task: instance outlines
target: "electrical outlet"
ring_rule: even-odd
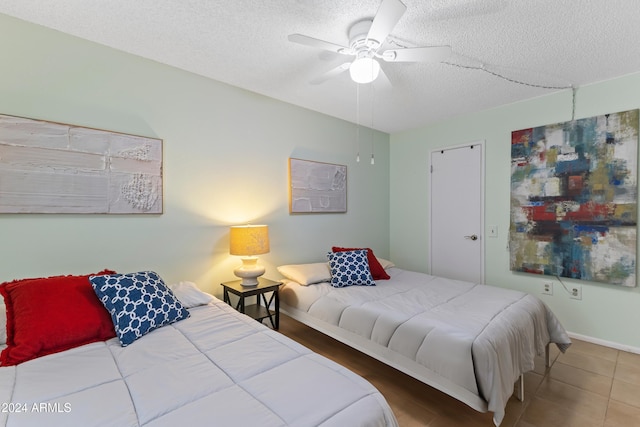
[[[572,285],[570,288],[570,298],[572,299],[581,300],[582,298],[582,289],[581,285]]]
[[[553,282],[545,282],[544,281],[543,286],[542,294],[547,295],[553,295]]]

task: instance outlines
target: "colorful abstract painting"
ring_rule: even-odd
[[[636,286],[637,194],[637,153],[639,122],[638,109],[511,132],[511,217],[509,245],[511,270],[606,283],[630,287]]]

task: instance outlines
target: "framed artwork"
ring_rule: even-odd
[[[46,213],[161,214],[163,205],[162,158],[162,140],[70,125],[5,115],[0,115],[0,213]]]
[[[299,159],[289,158],[289,213],[343,213],[347,211],[347,167],[343,165],[332,164]]]
[[[599,282],[630,287],[636,286],[637,196],[637,153],[639,122],[638,109],[512,132],[511,147],[511,217],[509,245],[511,270]]]

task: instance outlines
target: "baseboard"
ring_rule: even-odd
[[[570,338],[573,338],[599,345],[637,354],[640,354],[640,348],[621,344],[588,336],[571,332],[567,332]]]

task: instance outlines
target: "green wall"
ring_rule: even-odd
[[[40,214],[0,215],[0,281],[53,274],[86,273],[109,267],[124,272],[146,269],[157,270],[167,281],[190,280],[219,295],[218,282],[233,279],[232,270],[240,261],[228,254],[228,226],[248,222],[270,224],[271,252],[260,257],[270,277],[278,277],[275,267],[283,263],[322,261],[330,245],[371,246],[379,256],[392,258],[400,267],[426,271],[428,255],[428,156],[431,149],[479,140],[486,140],[486,194],[485,223],[499,226],[499,238],[486,239],[486,283],[539,294],[544,277],[509,272],[506,234],[509,223],[510,134],[513,130],[569,120],[571,116],[570,90],[392,135],[375,132],[376,166],[355,162],[355,125],[18,20],[0,14],[0,113],[160,138],[164,141],[164,215],[48,215]],[[573,334],[603,343],[640,350],[640,290],[583,282],[583,300],[570,300],[556,280],[553,296],[540,295]],[[289,215],[287,193],[287,159],[293,157],[348,165],[348,214]],[[576,118],[640,108],[640,73],[578,89]]]
[[[485,141],[486,158],[485,205],[485,225],[498,225],[499,233],[498,238],[485,238],[485,283],[528,292],[537,295],[553,309],[564,325],[574,336],[640,352],[640,288],[624,288],[599,283],[565,280],[565,284],[582,284],[582,300],[572,300],[557,280],[544,276],[512,273],[509,269],[508,234],[510,215],[510,135],[514,130],[567,121],[572,118],[572,101],[571,90],[464,116],[391,136],[391,257],[400,267],[427,272],[428,249],[429,193],[427,168],[430,150],[481,140]],[[640,73],[580,88],[577,92],[575,118],[589,117],[602,114],[640,108]],[[554,292],[553,296],[540,295],[544,281],[554,280]]]
[[[356,163],[355,125],[230,86],[0,14],[0,113],[159,138],[164,141],[164,213],[160,215],[84,215],[0,214],[0,282],[24,277],[93,272],[106,268],[129,272],[145,269],[156,270],[168,283],[187,279],[220,296],[219,282],[236,279],[232,272],[241,260],[228,254],[228,226],[250,222],[270,225],[271,252],[260,257],[267,270],[266,277],[280,277],[274,267],[283,263],[326,261],[326,253],[332,245],[371,246],[380,256],[389,257],[389,135],[375,131],[375,166],[366,161]],[[289,215],[288,210],[288,157],[348,165],[348,212],[344,214]],[[370,130],[360,132],[370,138]]]

